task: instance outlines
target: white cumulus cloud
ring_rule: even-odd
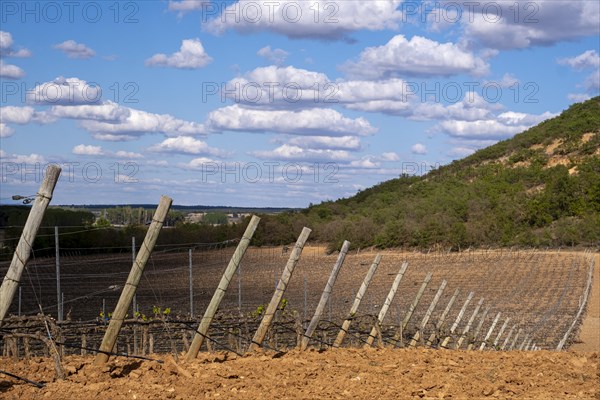
[[[212,129],[219,130],[262,132],[272,132],[298,135],[321,136],[361,136],[374,134],[378,131],[365,119],[361,117],[354,119],[348,118],[333,109],[310,109],[297,111],[279,110],[261,110],[245,108],[236,104],[215,110],[209,114],[208,123]]]
[[[94,84],[90,84],[84,80],[75,77],[67,78],[60,76],[51,81],[40,84],[27,92],[26,96],[27,102],[31,104],[48,105],[70,105],[93,104],[98,103],[101,99],[102,91],[101,87]]]
[[[361,149],[361,143],[359,138],[354,136],[331,137],[329,136],[312,136],[308,137],[294,137],[288,140],[287,144],[303,148],[320,149],[338,150],[357,151]]]
[[[150,147],[150,151],[165,153],[175,153],[201,155],[222,156],[225,153],[218,149],[210,147],[206,142],[187,136],[181,136],[177,137],[169,138],[160,143]]]
[[[559,60],[559,64],[568,65],[573,68],[579,70],[590,68],[600,68],[600,56],[596,50],[588,50],[583,53],[577,56],[569,58],[564,58]]]
[[[441,122],[435,127],[453,137],[471,140],[499,140],[509,138],[539,123],[557,115],[548,112],[538,115],[528,114],[509,111],[499,114],[495,119],[477,120],[473,121],[449,120]]]
[[[25,76],[24,70],[17,66],[10,64],[5,63],[3,60],[0,60],[0,77],[10,79],[19,79]]]
[[[61,43],[57,44],[52,47],[55,49],[60,50],[68,56],[66,57],[77,59],[87,59],[91,58],[95,56],[95,51],[85,45],[86,44],[78,43],[73,40],[68,40]]]
[[[101,146],[97,146],[80,144],[81,145],[77,145],[72,149],[72,153],[78,155],[88,155],[97,156],[105,154]]]
[[[205,7],[208,11],[208,7],[211,2],[210,0],[181,0],[179,1],[169,0],[168,7],[169,11],[177,11],[180,15],[187,12],[204,9]]]
[[[473,12],[465,13],[461,19],[464,28],[466,40],[475,41],[486,47],[497,49],[527,48],[533,46],[549,46],[561,41],[572,40],[579,37],[594,35],[600,35],[600,3],[595,1],[545,0],[529,1],[499,0],[495,2],[470,2]]]
[[[348,40],[351,32],[362,30],[377,31],[387,29],[396,29],[402,21],[403,15],[402,11],[398,9],[403,0],[338,1],[321,0],[305,1],[281,0],[272,2],[268,1],[241,0],[221,9],[221,14],[210,20],[204,27],[211,33],[219,34],[231,29],[241,32],[251,32],[268,31],[278,33],[291,38],[314,38],[322,40]]]
[[[25,124],[29,123],[33,118],[34,120],[35,111],[33,107],[27,106],[22,107],[18,106],[5,106],[0,108],[0,122],[5,123]]]
[[[359,56],[359,60],[346,62],[342,67],[349,76],[375,80],[403,76],[433,77],[448,76],[463,74],[481,76],[488,73],[489,67],[485,60],[453,43],[440,43],[430,39],[419,36],[413,36],[409,41],[402,35],[397,35],[384,45],[366,48]]]
[[[14,129],[4,123],[0,122],[0,138],[3,138],[11,136],[14,132]]]
[[[393,152],[386,152],[382,154],[381,158],[382,159],[380,160],[393,162],[401,160],[397,153]]]
[[[168,114],[157,114],[131,108],[128,108],[129,113],[127,117],[115,123],[91,120],[83,120],[80,125],[90,132],[96,139],[108,141],[119,141],[132,140],[144,134],[153,133],[160,133],[170,136],[179,136],[202,135],[208,133],[203,124],[195,122],[178,119]]]
[[[427,154],[427,150],[426,146],[420,143],[415,143],[411,148],[411,152],[414,154],[421,155],[425,155]]]
[[[347,161],[351,159],[350,153],[343,150],[317,149],[309,149],[287,144],[284,144],[273,150],[251,152],[252,155],[261,159],[271,160],[292,161],[322,162]]]
[[[282,49],[276,48],[278,49],[272,49],[271,46],[267,46],[260,49],[256,54],[264,58],[273,64],[278,65],[283,65],[288,57],[289,53]]]
[[[126,120],[130,116],[131,112],[129,108],[121,106],[111,101],[106,102],[101,104],[93,105],[57,106],[52,106],[47,113],[56,118],[62,118],[84,120],[91,120],[109,122],[117,122]]]
[[[23,58],[31,56],[31,51],[22,47],[17,49],[13,48],[14,41],[12,36],[10,32],[0,31],[0,57],[8,57]]]
[[[163,67],[170,67],[180,69],[199,69],[211,63],[213,59],[206,53],[201,41],[197,38],[193,39],[187,39],[183,40],[179,51],[168,56],[162,53],[156,54],[146,60],[145,64],[148,66]]]

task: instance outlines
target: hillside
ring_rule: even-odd
[[[551,246],[598,245],[600,240],[600,96],[582,103],[575,104],[561,114],[511,138],[479,151],[470,156],[440,168],[422,177],[402,176],[367,189],[350,198],[319,204],[299,212],[266,217],[259,231],[260,242],[270,243],[291,242],[302,225],[313,228],[312,240],[327,241],[337,248],[344,239],[350,240],[354,247],[372,246],[389,247],[403,246],[426,248],[437,245],[465,248],[471,246]]]

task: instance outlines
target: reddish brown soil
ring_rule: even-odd
[[[170,356],[164,356],[165,364],[148,361],[140,362],[121,358],[112,360],[104,367],[93,366],[91,357],[69,356],[63,364],[69,376],[63,381],[54,381],[54,366],[49,359],[33,359],[16,362],[11,359],[0,359],[0,368],[47,383],[43,389],[5,377],[0,377],[0,397],[7,399],[199,399],[209,398],[230,399],[408,399],[412,398],[437,399],[600,399],[599,353],[551,352],[500,352],[413,350],[338,349],[323,352],[311,351],[303,353],[293,351],[277,359],[267,352],[240,357],[226,353],[202,353],[196,361],[189,363],[177,362]]]

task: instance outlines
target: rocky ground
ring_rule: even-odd
[[[203,399],[207,398],[234,399],[411,399],[600,399],[600,357],[598,353],[558,352],[491,352],[418,349],[337,349],[320,352],[312,350],[303,353],[294,350],[284,355],[261,352],[242,357],[229,353],[201,353],[197,360],[187,363],[169,356],[155,355],[165,363],[118,358],[113,358],[103,367],[93,366],[93,357],[69,356],[63,363],[67,376],[65,380],[56,380],[54,366],[50,359],[40,358],[26,360],[0,359],[0,369],[46,384],[43,388],[0,375],[0,398],[12,399]]]

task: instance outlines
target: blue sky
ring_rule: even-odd
[[[175,204],[296,207],[344,197],[405,172],[419,174],[507,138],[561,112],[571,104],[598,95],[600,88],[600,10],[598,1],[481,1],[477,2],[390,0],[358,1],[299,0],[221,1],[131,1],[127,2],[1,1],[0,6],[0,117],[1,203],[10,203],[12,194],[34,194],[48,162],[64,166],[53,204],[156,203],[162,193],[173,197]]]

